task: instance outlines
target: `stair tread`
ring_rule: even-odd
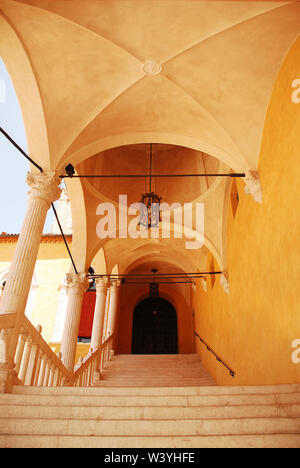
[[[77,387],[13,387],[13,394],[0,394],[0,447],[41,447],[45,446],[78,447],[132,448],[137,447],[181,448],[210,447],[278,447],[300,448],[300,385],[294,384],[290,385],[246,387],[242,386],[220,387],[213,385],[204,386],[168,387],[134,387],[118,386],[118,382],[102,381],[102,387],[81,388]]]
[[[106,368],[102,371],[100,381],[93,384],[98,387],[109,385],[122,386],[137,386],[141,387],[149,385],[154,386],[183,386],[190,385],[195,386],[214,385],[216,384],[203,365],[200,358],[197,354],[189,354],[185,355],[180,354],[176,355],[115,355]]]
[[[266,447],[271,448],[300,448],[299,434],[248,435],[188,436],[157,436],[153,437],[133,436],[116,436],[112,437],[107,435],[88,437],[90,436],[48,435],[32,435],[23,434],[19,435],[0,435],[0,447],[11,448],[9,447],[32,448],[102,448],[106,449],[117,448],[170,448],[182,448],[186,449],[203,448],[262,448]]]
[[[0,395],[0,447],[51,447],[51,445],[65,447],[103,447],[107,448],[160,447],[184,448],[193,447],[249,447],[300,447],[300,385],[262,386],[245,387],[241,386],[218,387],[203,365],[199,357],[194,355],[160,356],[143,356],[121,355],[114,358],[102,373],[100,381],[92,387],[14,387],[12,394]]]

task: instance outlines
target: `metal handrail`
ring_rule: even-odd
[[[195,330],[194,334],[206,347],[208,351],[212,353],[216,358],[218,362],[219,362],[225,367],[226,367],[230,374],[230,376],[234,378],[235,376],[235,371],[234,371],[218,356],[215,352],[199,335]]]

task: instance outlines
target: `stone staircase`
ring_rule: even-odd
[[[216,384],[201,362],[199,355],[195,354],[179,354],[175,355],[117,355],[109,362],[109,366],[101,372],[101,380],[97,384],[98,386],[145,387],[152,387],[205,386],[211,386]]]
[[[247,387],[220,387],[216,386],[182,387],[68,387],[52,388],[15,386],[12,394],[0,394],[0,448],[7,448],[164,448],[264,448],[300,448],[300,385],[283,385],[279,386]]]

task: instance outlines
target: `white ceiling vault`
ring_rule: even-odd
[[[23,113],[30,154],[43,168],[61,171],[70,162],[81,172],[87,168],[97,170],[104,165],[94,162],[108,157],[105,168],[109,170],[109,158],[126,159],[132,145],[151,143],[169,145],[165,151],[166,170],[172,166],[172,148],[186,147],[191,161],[204,156],[209,166],[222,171],[248,172],[257,170],[264,122],[274,82],[284,57],[300,32],[300,1],[281,2],[277,1],[117,0],[0,0],[0,52],[13,81]],[[101,196],[101,186],[88,187],[86,182],[70,181],[68,185],[73,211],[74,255],[81,269],[85,269],[102,246],[110,265],[120,262],[126,269],[130,263],[153,253],[173,256],[183,248],[175,242],[140,240],[138,254],[136,241],[119,239],[100,241],[96,234],[96,207],[100,199],[115,198],[107,182]],[[207,189],[188,186],[190,197],[193,201],[205,200],[205,247],[196,255],[187,251],[185,256],[195,270],[203,267],[207,249],[213,253],[221,268],[226,268],[226,238],[225,229],[229,182],[222,179]],[[128,160],[128,169],[133,170],[134,159]],[[144,161],[142,156],[136,161],[138,171],[140,162]],[[169,198],[166,184],[164,198]],[[174,186],[169,185],[174,200]]]

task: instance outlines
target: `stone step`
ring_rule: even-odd
[[[12,394],[0,395],[0,447],[31,448],[159,448],[194,448],[201,447],[226,448],[245,447],[300,448],[300,385],[282,385],[280,386],[232,387],[203,386],[193,387],[153,387],[149,388],[131,387],[97,387],[89,388],[71,387],[49,388],[15,386]]]
[[[70,390],[70,394],[50,392],[15,394],[5,395],[0,395],[0,414],[5,416],[5,405],[22,405],[77,406],[116,406],[120,407],[151,406],[159,407],[163,406],[170,407],[178,406],[189,407],[212,406],[261,405],[283,405],[300,404],[300,393],[258,394],[227,394],[177,395],[171,394],[160,395],[159,393],[155,395],[139,393],[139,388],[134,389],[136,394],[127,395],[128,388],[119,388],[126,394],[85,394],[81,388],[81,393],[74,393]],[[154,392],[155,388],[150,390]]]
[[[115,354],[113,358],[115,360],[127,360],[125,361],[131,360],[135,360],[139,359],[144,360],[158,360],[156,359],[165,360],[200,360],[200,356],[199,355],[194,353],[189,353],[191,354]]]
[[[214,419],[218,418],[222,419],[235,418],[272,418],[276,417],[283,418],[289,417],[300,418],[300,404],[296,405],[254,405],[226,406],[178,407],[138,406],[134,407],[104,406],[92,406],[87,407],[81,406],[56,406],[32,404],[30,405],[5,405],[5,412],[0,411],[0,417],[24,419],[28,418],[39,419],[73,419],[106,420],[119,419],[164,420],[179,419],[183,420]]]
[[[101,383],[97,383],[93,384],[96,386],[103,387],[108,387],[112,385],[113,383],[115,387],[124,388],[128,387],[129,388],[131,387],[133,383],[127,382],[129,383],[119,382],[115,382],[111,380],[107,380],[109,381],[102,381]],[[134,382],[134,386],[136,387],[143,388],[148,387],[149,383],[145,381],[143,382]],[[194,382],[188,382],[189,385],[195,385],[195,386],[203,384],[203,385],[207,385],[210,383],[208,382],[202,382],[196,381]],[[162,383],[165,387],[169,385],[171,388],[172,386],[172,382],[157,382],[157,387],[161,387],[160,386]],[[153,381],[152,383],[151,381],[151,385],[154,385]]]
[[[109,367],[128,368],[138,368],[138,369],[147,367],[152,368],[158,368],[162,367],[167,368],[186,368],[187,362],[191,368],[195,368],[201,365],[201,361],[186,361],[187,360],[181,361],[173,361],[169,362],[153,361],[154,362],[148,361],[123,361],[113,360],[109,362]]]
[[[32,435],[22,434],[20,435],[0,435],[0,447],[5,448],[102,448],[106,449],[147,448],[154,449],[169,448],[173,449],[217,448],[300,448],[299,438],[299,434],[248,435],[188,436],[166,436],[162,437],[158,436],[146,437],[137,436],[131,437],[88,436],[46,435]]]
[[[151,370],[154,371],[162,369],[163,370],[171,370],[173,371],[178,369],[181,371],[188,370],[192,370],[199,369],[207,372],[203,365],[198,363],[186,365],[186,363],[173,364],[169,364],[165,363],[162,365],[144,363],[142,364],[133,364],[114,362],[110,362],[106,369],[113,369],[130,370],[128,371],[136,370],[140,372],[143,372],[147,370]]]
[[[133,387],[131,386],[143,388],[150,386],[154,386],[159,387],[162,385],[165,387],[171,387],[178,382],[173,382],[170,380],[158,380],[154,383],[153,379],[149,380],[133,381],[126,381],[120,380],[108,379],[106,380],[102,380],[93,384],[94,386],[103,387],[109,387],[112,385],[123,388],[128,387]],[[181,383],[185,385],[192,385],[196,386],[203,385],[203,386],[212,385],[212,381],[203,381],[199,379],[197,380],[187,380]]]
[[[104,420],[48,419],[46,425],[44,419],[19,419],[2,417],[0,420],[0,434],[5,435],[16,435],[27,434],[44,435],[95,436],[138,436],[142,434],[149,437],[156,436],[188,436],[205,435],[209,436],[214,435],[253,434],[300,434],[300,418],[248,418],[212,419],[186,420],[125,420],[121,419],[117,420]]]
[[[164,386],[169,387],[181,385],[182,386],[200,386],[215,385],[215,383],[201,362],[200,357],[196,354],[188,355],[117,355],[110,361],[108,365],[101,374],[101,380],[93,385],[101,387],[108,385],[122,386],[126,387],[135,386],[143,387],[152,386]]]
[[[140,367],[125,368],[117,366],[117,367],[110,366],[106,368],[105,367],[104,372],[116,373],[117,372],[125,375],[125,374],[129,373],[130,375],[134,374],[141,375],[150,374],[173,375],[191,375],[195,374],[204,375],[208,375],[207,371],[199,367],[200,366],[194,367],[168,367],[164,368],[160,367],[156,368],[155,367],[151,368],[138,368]]]
[[[121,388],[109,387],[104,389],[95,387],[43,387],[13,386],[13,394],[30,395],[71,395],[96,396],[131,395],[135,396],[149,395],[153,396],[174,395],[194,396],[201,395],[254,395],[274,394],[278,395],[283,394],[300,394],[300,384],[284,384],[280,385],[244,386],[218,386],[196,387],[178,387],[166,388],[148,387],[143,389],[131,387],[125,390]],[[9,397],[11,395],[0,395],[0,397]]]
[[[135,382],[146,382],[149,386],[152,382],[156,387],[158,383],[163,387],[163,382],[167,383],[168,385],[172,384],[172,386],[178,384],[178,377],[170,376],[163,376],[159,375],[155,376],[134,376],[107,374],[101,375],[101,380],[106,380],[111,382],[115,381],[126,382],[131,383],[133,387]],[[214,381],[210,377],[204,376],[188,377],[190,376],[180,376],[180,381],[183,386],[189,386],[189,382],[199,382],[199,384],[206,381],[209,385],[214,385]]]
[[[166,375],[196,375],[194,374],[203,375],[209,375],[206,370],[196,367],[194,368],[190,366],[185,368],[175,367],[166,367],[152,368],[146,367],[142,368],[136,367],[129,368],[115,367],[110,366],[103,369],[106,374],[107,372],[114,373],[133,375],[151,375],[155,374]]]

